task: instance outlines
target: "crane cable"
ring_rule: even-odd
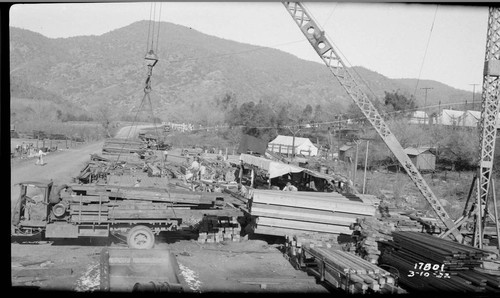
[[[436,9],[435,10],[433,19],[429,34],[424,54],[420,68],[419,73],[415,87],[413,96],[415,99],[415,97],[419,83],[421,76],[422,71],[426,57],[432,34],[433,29],[436,18],[437,13],[439,6],[440,5],[436,5]]]
[[[129,129],[126,139],[127,141],[131,136],[132,128],[136,127],[137,118],[139,113],[145,105],[147,97],[150,107],[152,116],[157,140],[159,140],[159,136],[151,100],[149,93],[151,92],[151,82],[152,70],[158,61],[157,55],[159,42],[159,37],[161,14],[161,10],[162,2],[160,5],[158,17],[156,21],[156,3],[152,2],[150,8],[150,13],[148,27],[148,32],[146,44],[146,53],[145,58],[148,62],[148,71],[147,78],[145,84],[144,91],[144,95],[142,99],[139,107],[136,113],[132,124]],[[153,51],[154,46],[155,30],[155,24],[158,20],[158,28],[156,34],[156,54],[154,50]],[[116,164],[119,160],[124,147],[125,147],[125,142],[121,145],[121,149],[117,157]],[[149,47],[150,40],[151,38],[151,47]]]

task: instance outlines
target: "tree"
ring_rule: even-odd
[[[404,95],[399,93],[399,90],[394,92],[385,92],[384,103],[387,108],[388,108],[388,112],[391,111],[397,112],[395,117],[400,116],[406,116],[414,111],[417,107],[413,94],[408,97]]]
[[[93,112],[94,110],[95,119],[100,123],[103,128],[106,135],[106,137],[110,138],[111,136],[109,129],[111,124],[113,120],[113,107],[110,103],[101,102],[101,103],[95,106],[94,105]]]

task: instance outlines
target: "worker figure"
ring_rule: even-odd
[[[44,165],[43,156],[47,154],[43,152],[42,149],[40,149],[37,155],[38,155],[38,158],[36,163],[34,164],[39,165]]]
[[[201,163],[200,162],[199,173],[199,178],[198,178],[199,180],[203,178],[205,176],[206,172],[206,166]]]
[[[168,151],[166,148],[163,152],[164,162],[166,162],[167,161]]]
[[[295,186],[290,183],[292,182],[287,182],[286,186],[283,189],[283,191],[298,191],[297,187],[295,187]]]
[[[195,157],[191,165],[188,169],[190,170],[192,174],[193,180],[198,180],[199,178],[199,172],[200,168],[199,157]]]
[[[42,202],[42,198],[40,195],[36,195],[32,197],[25,195],[25,200],[26,200],[24,212],[24,216],[25,220],[31,220],[32,216],[33,207]]]

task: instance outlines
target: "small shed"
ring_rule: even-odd
[[[347,162],[353,161],[355,152],[355,147],[351,145],[344,145],[339,148],[339,160]]]
[[[419,171],[435,171],[436,156],[431,148],[425,147],[413,148],[415,147],[409,147],[404,150],[410,158],[413,163]]]

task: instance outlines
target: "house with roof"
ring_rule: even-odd
[[[279,135],[267,145],[269,151],[284,154],[301,154],[307,156],[316,156],[318,153],[318,149],[308,138],[296,137],[290,136]]]
[[[428,114],[424,111],[415,111],[410,118],[409,121],[410,124],[428,124],[429,122],[429,118]]]
[[[434,171],[436,162],[436,156],[433,149],[426,147],[420,147],[416,148],[412,147],[409,147],[403,150],[409,157],[413,163],[419,171]]]

